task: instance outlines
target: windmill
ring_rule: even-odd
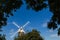
[[[15,36],[16,33],[18,33],[18,36],[21,36],[26,32],[22,29],[31,22],[28,21],[22,26],[21,27],[14,22],[12,23],[19,28],[17,32],[14,33],[11,37],[11,38]]]

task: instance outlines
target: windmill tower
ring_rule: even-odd
[[[11,38],[15,36],[16,33],[18,33],[18,36],[22,36],[26,33],[25,32],[23,28],[30,23],[29,21],[27,22],[22,26],[21,27],[14,22],[12,23],[19,28],[17,32],[14,33],[11,37]]]
[[[21,28],[18,33],[18,36],[22,36],[26,33],[25,32],[22,27]]]

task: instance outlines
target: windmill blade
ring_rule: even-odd
[[[26,33],[25,30],[24,33]]]
[[[17,33],[18,33],[20,29],[17,29],[19,30],[15,32],[11,37],[12,39],[16,34]]]
[[[11,37],[12,39],[16,34],[17,32],[18,34],[18,31],[14,33]]]
[[[21,26],[18,25],[14,22],[12,23],[19,28]]]
[[[14,31],[14,29],[11,29],[9,34],[12,35]]]
[[[30,23],[29,21],[25,23],[22,27],[24,27]]]

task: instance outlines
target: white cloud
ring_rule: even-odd
[[[49,36],[51,37],[57,37],[57,34],[53,34],[51,35]]]
[[[43,24],[42,22],[42,27],[47,27],[47,22],[50,20],[46,20]]]
[[[53,30],[49,30],[49,32],[53,32]]]
[[[60,38],[60,36],[59,36],[56,34],[51,34],[50,37],[55,38]]]
[[[46,32],[48,32],[52,33],[55,32],[51,29]]]
[[[42,27],[47,27],[47,22],[46,22],[42,24]]]

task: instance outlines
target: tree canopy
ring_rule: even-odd
[[[46,2],[45,4],[46,0],[26,0],[27,8],[28,9],[32,8],[33,10],[37,11],[42,10],[42,9],[47,7],[47,6]]]
[[[9,15],[13,16],[12,10],[13,10],[17,11],[15,10],[21,7],[20,6],[24,3],[20,0],[0,0],[0,28],[5,25],[7,24],[7,19],[9,16]]]
[[[50,21],[49,23],[48,21],[48,27],[49,29],[53,28],[53,30],[57,28],[59,29],[58,30],[58,35],[60,35],[60,28],[58,28],[58,26],[59,24],[60,26],[60,0],[48,0],[48,4],[51,12],[52,12],[53,15]]]
[[[4,35],[0,34],[0,40],[6,40],[5,35],[3,34]]]

